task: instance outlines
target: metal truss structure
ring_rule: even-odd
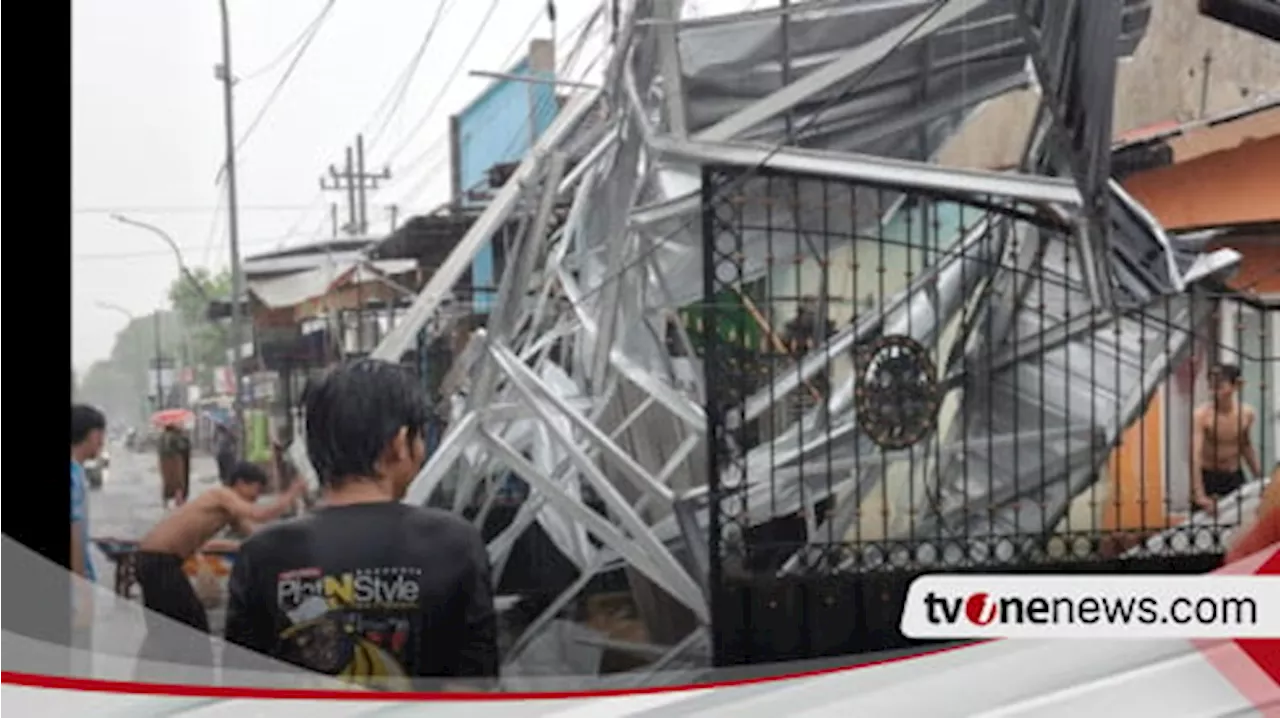
[[[722,512],[729,501],[745,502],[748,525],[801,510],[814,538],[826,522],[849,523],[849,514],[814,515],[797,472],[790,473],[787,501],[752,493],[754,465],[769,453],[771,471],[799,467],[809,455],[838,450],[836,493],[882,475],[855,474],[846,463],[868,443],[854,415],[854,379],[833,385],[829,398],[765,443],[738,451],[731,467],[709,455],[708,427],[726,436],[814,378],[820,362],[799,362],[733,407],[715,406],[698,364],[675,361],[697,353],[678,311],[699,302],[718,279],[703,250],[717,232],[705,208],[735,193],[760,193],[765,173],[834,179],[906,193],[931,192],[1052,223],[1054,233],[993,219],[974,226],[949,254],[862,321],[837,332],[815,353],[842,353],[872,336],[907,335],[930,348],[959,315],[981,313],[991,330],[965,335],[954,354],[983,357],[980,373],[939,365],[948,392],[973,421],[952,422],[943,446],[1014,436],[1013,411],[992,423],[988,401],[1011,407],[1043,399],[1042,383],[1086,355],[1104,381],[1051,393],[1050,415],[1080,415],[1078,404],[1112,402],[1090,422],[1038,427],[1048,454],[1024,459],[1018,471],[1053,472],[1054,482],[1021,482],[1011,465],[953,453],[930,474],[937,498],[928,520],[936,533],[975,529],[994,536],[1061,516],[1072,497],[1096,478],[1097,465],[1060,473],[1072,454],[1115,442],[1186,346],[1196,316],[1187,289],[1198,279],[1232,269],[1235,253],[1183,250],[1109,176],[1116,61],[1136,49],[1150,13],[1150,0],[827,0],[681,22],[679,0],[634,0],[617,10],[615,48],[601,89],[579,89],[373,355],[396,362],[416,344],[419,331],[448,332],[453,288],[497,229],[516,219],[522,230],[508,248],[497,301],[485,328],[474,332],[445,379],[454,408],[447,432],[405,499],[419,504],[446,488],[457,510],[480,491],[483,517],[495,498],[493,477],[514,473],[532,488],[514,521],[489,544],[495,572],[501,575],[515,540],[537,523],[581,573],[507,652],[513,665],[596,574],[621,567],[668,598],[697,628],[657,649],[653,672],[706,661]],[[938,165],[935,155],[985,101],[1031,87],[1041,98],[1021,166],[1006,173]],[[734,240],[733,261],[744,276],[762,274],[765,238],[747,222]],[[1139,362],[1130,338],[1145,325],[1162,326],[1160,360]],[[1054,306],[1037,307],[1045,285],[1091,310],[1055,323]],[[975,501],[958,477],[964,464],[991,474],[991,493]],[[801,426],[831,427],[809,446],[796,443]],[[959,548],[978,561],[992,543]],[[702,181],[707,167],[720,168],[717,183]],[[299,441],[298,465],[309,471]],[[566,202],[567,219],[552,220]]]

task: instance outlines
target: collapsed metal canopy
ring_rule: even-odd
[[[944,326],[963,310],[990,313],[1000,330],[973,339],[967,355],[988,357],[984,373],[951,376],[959,412],[974,416],[933,441],[956,446],[977,435],[996,441],[1029,427],[986,421],[993,400],[1009,407],[1041,399],[1027,388],[1067,372],[1083,353],[1110,368],[1108,383],[1055,394],[1064,406],[1091,401],[1123,404],[1125,414],[1085,425],[1036,425],[1052,450],[1013,466],[970,452],[951,455],[929,478],[940,497],[929,521],[949,532],[978,523],[995,535],[1016,522],[1050,520],[1097,474],[1080,468],[1051,482],[1019,482],[1017,473],[1059,464],[1082,445],[1113,444],[1169,367],[1136,359],[1130,351],[1135,330],[1178,355],[1197,316],[1189,303],[1154,301],[1181,294],[1196,279],[1234,264],[1230,251],[1207,258],[1175,247],[1148,215],[1109,179],[1111,107],[1116,59],[1136,48],[1151,12],[1148,0],[1078,3],[1054,0],[845,0],[681,22],[679,0],[638,0],[625,4],[604,88],[577,92],[373,355],[398,361],[426,325],[443,332],[450,316],[440,312],[478,250],[514,216],[522,229],[509,251],[495,312],[455,362],[445,383],[458,388],[448,432],[405,498],[419,504],[447,485],[458,511],[479,491],[481,522],[497,497],[491,477],[513,472],[532,486],[513,523],[489,544],[495,572],[500,575],[516,539],[536,522],[582,575],[534,621],[507,656],[512,667],[597,572],[623,565],[684,607],[698,628],[664,647],[653,671],[705,659],[709,621],[707,527],[720,505],[707,499],[706,377],[674,359],[696,354],[676,312],[704,295],[704,194],[703,167],[739,168],[733,191],[765,198],[782,191],[758,178],[764,170],[886,188],[896,196],[923,190],[966,202],[1035,213],[1057,231],[999,230],[995,218],[961,238],[928,277],[883,300],[879,321],[854,324],[814,352],[839,353],[868,336],[906,333],[934,347]],[[946,168],[930,160],[982,102],[1024,86],[1039,89],[1040,107],[1020,171],[1002,173]],[[741,457],[750,472],[768,453],[772,472],[819,453],[831,459],[837,488],[880,480],[839,461],[863,450],[849,379],[792,427]],[[760,523],[804,507],[800,475],[775,480],[784,500],[746,488],[750,522]],[[760,416],[818,372],[819,363],[801,361],[743,402],[745,416]],[[971,490],[955,481],[961,463],[991,474],[993,513],[974,514]],[[1049,298],[1051,341],[1010,345],[1005,338],[1029,336],[1030,292]],[[739,238],[745,275],[764,273],[765,238],[746,221]],[[1052,323],[1056,304],[1068,300],[1097,310],[1088,324]],[[821,421],[833,428],[813,443],[797,444],[798,428]],[[549,230],[552,209],[567,196],[573,205],[561,229]],[[978,287],[1008,285],[1010,302],[983,300]],[[817,226],[802,210],[776,233]],[[800,206],[815,184],[799,182],[787,201]],[[294,458],[305,469],[304,442],[297,441]],[[850,522],[852,514],[837,512],[824,521]],[[810,515],[810,538],[822,522]],[[1080,51],[1113,46],[1115,54]],[[588,507],[588,493],[605,509]]]

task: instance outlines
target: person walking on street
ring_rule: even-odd
[[[91,625],[93,612],[92,587],[96,579],[96,574],[90,555],[89,519],[87,502],[88,490],[84,462],[97,458],[103,448],[106,425],[105,415],[93,407],[81,404],[71,406],[70,552],[70,568],[75,577],[73,593],[73,647],[86,651],[90,649]]]
[[[158,450],[160,472],[162,480],[162,505],[168,508],[172,502],[173,506],[182,506],[190,496],[190,468],[191,442],[182,428],[173,424],[165,425],[159,439]]]
[[[404,368],[388,362],[365,359],[338,366],[303,393],[306,449],[324,493],[321,507],[304,517],[267,527],[242,544],[230,577],[225,636],[228,643],[307,669],[382,689],[408,689],[413,678],[494,678],[498,670],[497,629],[486,546],[477,528],[451,513],[400,503],[426,458],[423,429],[429,418],[428,400],[418,380]]]
[[[229,427],[223,424],[218,424],[215,430],[214,441],[214,452],[220,481],[226,481],[230,475],[232,468],[236,465],[238,454],[235,438]]]
[[[300,480],[297,469],[290,458],[289,453],[292,438],[286,430],[280,429],[277,440],[272,444],[274,476],[277,491],[287,491],[295,482]]]

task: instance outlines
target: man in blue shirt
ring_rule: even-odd
[[[89,536],[87,494],[87,482],[83,465],[87,461],[96,458],[102,450],[106,425],[105,416],[98,410],[88,405],[73,405],[71,412],[71,482],[70,486],[71,512],[71,570],[84,581],[76,583],[82,586],[87,583],[91,586],[96,577],[89,553]],[[74,626],[81,630],[87,629],[92,616],[90,598],[92,592],[82,589],[76,591]]]

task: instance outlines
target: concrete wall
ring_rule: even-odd
[[[1158,123],[1190,121],[1199,118],[1206,54],[1210,57],[1205,108],[1209,116],[1233,110],[1268,92],[1280,92],[1280,44],[1199,15],[1196,0],[1152,0],[1153,11],[1148,30],[1133,58],[1124,62],[1118,71],[1114,129],[1117,135]],[[1034,115],[1036,96],[1028,90],[1001,97],[979,110],[964,130],[949,143],[939,158],[943,163],[969,167],[1004,167],[1017,163]]]
[[[555,88],[552,84],[510,80],[494,80],[491,86],[455,117],[454,175],[458,180],[460,196],[454,199],[464,205],[484,204],[485,199],[468,197],[468,192],[474,190],[488,191],[488,171],[496,165],[519,160],[532,146],[536,139],[551,123],[558,111]],[[554,77],[554,47],[550,41],[536,40],[530,44],[529,54],[506,74]],[[476,288],[496,287],[493,248],[487,245],[475,258],[472,268],[472,284]],[[477,291],[474,299],[477,312],[486,312],[493,299],[492,293]]]

